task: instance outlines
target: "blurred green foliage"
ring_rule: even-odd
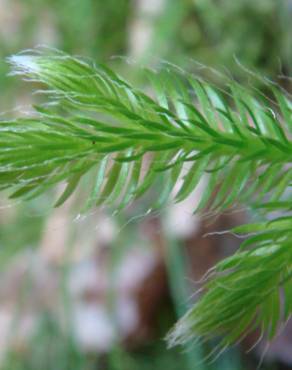
[[[170,0],[166,0],[165,8],[156,21],[153,41],[148,51],[148,56],[154,54],[175,62],[189,69],[193,66],[192,60],[219,69],[223,69],[227,73],[232,73],[237,78],[247,74],[236,65],[235,58],[247,68],[251,68],[272,78],[276,78],[277,74],[291,72],[290,63],[292,55],[291,35],[292,27],[291,19],[292,15],[292,2],[288,0],[260,0],[256,1],[250,0],[209,0],[183,1],[179,2]]]
[[[9,370],[74,370],[90,370],[94,367],[90,364],[90,360],[81,354],[73,340],[62,332],[56,322],[55,319],[48,314],[44,314],[40,321],[39,325],[34,336],[28,344],[26,351],[19,351],[15,350],[8,353],[6,360],[2,369]]]

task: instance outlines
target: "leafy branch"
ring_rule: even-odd
[[[147,95],[141,90],[132,86],[107,67],[60,53],[51,54],[38,50],[29,55],[22,54],[9,58],[14,74],[19,74],[32,81],[46,86],[47,104],[35,107],[35,115],[0,122],[0,189],[12,190],[11,198],[31,199],[66,180],[67,187],[55,205],[60,205],[72,195],[85,175],[91,173],[86,209],[103,204],[122,209],[151,189],[163,177],[164,189],[153,203],[153,207],[160,207],[170,198],[178,202],[186,198],[196,187],[204,174],[209,178],[197,210],[207,208],[218,211],[242,203],[261,208],[266,212],[282,210],[283,215],[273,220],[237,228],[235,232],[253,234],[243,243],[240,251],[217,265],[206,284],[207,292],[179,322],[169,336],[170,344],[184,343],[188,340],[207,338],[215,334],[224,335],[221,344],[223,348],[239,339],[245,333],[259,325],[273,337],[280,319],[288,317],[292,310],[292,287],[291,283],[292,255],[290,248],[292,219],[289,213],[292,207],[289,197],[291,179],[292,144],[290,137],[292,126],[292,105],[287,95],[270,83],[269,90],[274,102],[258,91],[242,87],[234,81],[227,81],[225,91],[221,90],[204,81],[170,66],[160,72],[146,71],[154,96]],[[285,317],[281,314],[279,292],[280,288],[285,291]],[[174,194],[175,184],[182,183]]]

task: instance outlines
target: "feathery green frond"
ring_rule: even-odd
[[[238,253],[218,263],[205,286],[207,292],[189,311],[177,324],[175,328],[168,336],[170,346],[192,340],[204,340],[215,334],[224,336],[218,348],[223,349],[227,346],[237,341],[260,326],[261,330],[260,339],[265,333],[270,340],[274,337],[281,321],[286,321],[291,313],[292,305],[291,295],[292,283],[292,254],[290,248],[290,244],[292,236],[292,217],[288,216],[260,224],[245,225],[234,229],[235,233],[255,233],[245,241]],[[280,296],[284,290],[284,301]]]
[[[286,120],[284,126],[271,108],[255,98],[252,93],[232,83],[228,93],[224,93],[190,75],[184,74],[170,67],[160,73],[148,72],[158,99],[151,98],[132,86],[106,67],[62,54],[51,55],[38,52],[34,55],[18,55],[10,58],[14,74],[22,74],[27,78],[46,85],[50,102],[45,109],[38,106],[35,117],[1,122],[1,188],[14,188],[13,197],[24,196],[29,199],[61,181],[68,181],[66,193],[60,200],[65,201],[73,192],[82,176],[91,169],[96,178],[89,195],[90,205],[103,203],[116,205],[123,199],[122,206],[143,195],[163,174],[169,190],[164,196],[165,201],[176,183],[181,180],[182,184],[175,197],[177,201],[184,200],[194,189],[205,172],[209,179],[209,190],[199,208],[207,204],[215,190],[218,191],[213,207],[218,209],[230,206],[253,195],[259,200],[269,192],[272,201],[277,201],[290,181],[291,172],[286,167],[292,157],[292,144],[286,135],[292,120],[287,121],[291,109],[285,96],[278,91],[282,113]],[[144,171],[147,163],[147,175]]]
[[[72,195],[85,174],[92,173],[85,209],[103,204],[121,209],[146,193],[162,176],[165,188],[153,203],[153,207],[161,207],[170,197],[178,202],[188,197],[205,175],[208,181],[197,210],[207,208],[217,211],[242,203],[257,207],[266,212],[284,210],[284,216],[264,223],[244,226],[234,232],[254,234],[243,243],[240,251],[217,265],[206,286],[207,292],[184,317],[169,336],[170,344],[182,343],[191,339],[207,338],[215,334],[224,335],[222,346],[235,342],[245,333],[261,323],[262,329],[268,332],[270,337],[274,335],[281,316],[279,288],[285,291],[285,318],[292,312],[291,284],[292,254],[290,249],[292,217],[289,213],[292,208],[289,193],[291,182],[292,142],[290,137],[292,125],[292,104],[287,95],[273,85],[269,87],[275,103],[257,91],[245,88],[232,81],[226,81],[226,90],[222,91],[208,83],[169,65],[160,71],[147,71],[152,91],[150,96],[134,87],[107,67],[60,53],[50,54],[39,50],[30,55],[20,54],[9,59],[15,73],[39,84],[50,101],[46,105],[37,107],[34,116],[0,122],[0,189],[12,190],[11,197],[33,198],[62,182],[67,182],[67,187],[55,205],[60,205]],[[174,194],[177,182],[180,186]]]

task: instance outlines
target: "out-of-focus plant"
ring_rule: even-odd
[[[289,74],[292,54],[291,33],[292,4],[290,0],[275,1],[271,0],[262,0],[258,1],[246,0],[231,1],[225,0],[205,0],[176,2],[171,0],[165,0],[163,9],[158,16],[154,24],[153,40],[146,54],[148,59],[155,55],[189,67],[192,63],[191,59],[213,67],[224,69],[236,77],[245,79],[245,72],[236,66],[235,58],[246,67],[250,68],[274,78],[282,74]]]
[[[56,30],[59,39],[56,46],[62,48],[62,50],[78,52],[96,57],[103,60],[117,54],[125,55],[127,51],[128,30],[127,29],[130,18],[132,14],[131,9],[131,2],[128,0],[121,0],[117,7],[117,2],[113,0],[105,1],[99,0],[95,1],[91,0],[87,0],[80,2],[73,0],[67,0],[63,1],[54,1],[49,10],[54,14]]]
[[[0,110],[8,110],[13,104],[22,104],[22,97],[19,91],[20,86],[17,82],[3,78],[8,73],[7,64],[3,62],[5,57],[21,49],[28,49],[40,44],[45,44],[53,48],[56,47],[71,53],[82,53],[102,60],[106,60],[113,55],[120,54],[125,55],[127,51],[128,35],[128,26],[131,16],[131,2],[127,0],[121,0],[118,7],[115,0],[104,1],[100,0],[85,0],[81,2],[74,0],[57,1],[53,0],[40,1],[36,0],[27,0],[25,3],[19,0],[4,0],[0,5],[0,80],[3,92],[5,86],[5,93],[1,95]]]
[[[62,331],[55,319],[48,314],[43,314],[35,333],[31,339],[27,342],[27,348],[12,350],[7,354],[4,362],[1,367],[6,370],[35,370],[39,369],[48,370],[70,370],[73,368],[77,370],[89,370],[94,368],[90,360],[81,353],[71,337]]]

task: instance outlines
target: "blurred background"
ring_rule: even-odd
[[[96,209],[80,216],[80,194],[59,209],[53,208],[55,196],[53,192],[27,203],[12,202],[1,193],[0,204],[0,369],[7,370],[211,370],[252,370],[261,365],[264,370],[292,369],[292,326],[290,322],[272,344],[263,341],[253,348],[258,333],[247,337],[241,345],[222,354],[216,361],[210,362],[208,355],[216,345],[216,341],[184,348],[168,349],[163,338],[176,321],[197,298],[193,293],[199,286],[198,281],[216,261],[235,251],[239,242],[231,236],[208,235],[215,231],[226,230],[252,216],[241,210],[222,215],[191,215],[200,195],[200,188],[179,205],[170,204],[155,214],[148,211],[148,205],[138,201],[122,214],[117,214],[111,209]],[[0,110],[4,114],[18,114],[29,111],[34,98],[31,93],[33,87],[13,77],[6,77],[9,72],[5,58],[14,53],[40,45],[46,45],[112,65],[128,79],[145,83],[139,67],[157,67],[164,60],[208,78],[217,79],[212,67],[231,76],[244,84],[254,83],[262,90],[261,79],[254,81],[253,71],[275,81],[287,89],[291,89],[292,25],[292,0],[22,0],[0,0],[0,83],[1,89]]]

